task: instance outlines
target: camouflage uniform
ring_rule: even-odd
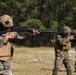
[[[55,61],[54,65],[55,65],[52,75],[58,75],[58,71],[62,63],[63,63],[66,69],[67,73],[67,75],[72,75],[72,71],[70,61],[68,54],[68,51],[71,46],[71,44],[70,40],[74,39],[74,36],[70,35],[68,35],[71,31],[71,30],[68,26],[64,26],[63,29],[63,34],[58,34],[56,38],[55,51]]]
[[[12,71],[11,70],[11,63],[10,62],[11,58],[11,54],[10,51],[11,53],[11,48],[10,43],[7,43],[7,41],[4,37],[3,39],[0,39],[0,75],[13,75]],[[6,51],[3,51],[4,50]],[[5,55],[5,53],[6,53],[6,54]]]
[[[13,75],[12,71],[11,70],[11,62],[10,64],[11,56],[11,50],[12,50],[10,42],[7,41],[4,34],[2,35],[0,35],[0,75]],[[4,24],[4,27],[10,27],[10,24],[12,27],[12,22],[13,22],[10,16],[6,15],[4,15],[0,17],[0,27],[2,23],[3,26]]]
[[[74,68],[74,72],[76,72],[76,40],[74,40],[75,44],[75,61]],[[76,39],[76,36],[75,37]]]
[[[75,68],[74,72],[76,72],[76,62],[75,60],[75,64],[74,68]]]

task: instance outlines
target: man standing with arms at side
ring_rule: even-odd
[[[62,30],[63,30],[62,34],[58,34],[56,37],[55,50],[55,58],[54,69],[52,75],[58,75],[58,72],[59,68],[61,65],[63,63],[66,69],[67,73],[67,75],[72,75],[72,71],[70,61],[68,52],[70,47],[71,47],[71,43],[70,40],[74,39],[74,36],[69,34],[71,33],[71,31],[70,27],[66,26],[64,26]]]
[[[11,47],[10,39],[12,39],[16,38],[17,32],[8,32],[5,34],[0,35],[0,75],[13,75],[13,74],[11,70],[11,66],[10,68],[11,64],[10,66],[11,62],[10,64],[11,57],[12,52],[11,54],[12,50],[11,52],[12,49],[12,45]],[[0,31],[4,30],[7,31],[13,26],[13,22],[12,18],[8,15],[2,15],[4,16],[0,16]],[[31,30],[31,32],[34,32],[31,34],[35,35],[40,33],[39,32],[35,30]]]

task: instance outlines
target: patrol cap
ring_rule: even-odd
[[[4,14],[6,15],[0,16],[0,23],[5,27],[12,27],[13,26],[13,22],[12,18],[8,15]]]
[[[71,32],[71,28],[67,26],[64,26],[63,29],[63,33],[66,34]]]

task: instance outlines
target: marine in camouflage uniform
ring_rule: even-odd
[[[70,61],[68,54],[69,49],[71,46],[71,42],[69,41],[74,39],[74,36],[72,35],[70,35],[71,30],[68,26],[64,26],[63,29],[63,34],[58,34],[56,38],[55,51],[55,61],[54,66],[55,64],[54,69],[52,75],[58,75],[58,69],[59,71],[62,63],[63,63],[66,69],[67,73],[67,75],[72,75],[72,71]]]
[[[14,51],[12,51],[13,49],[13,48],[10,42],[9,43],[9,39],[11,39],[15,38],[16,34],[16,32],[8,32],[8,33],[0,35],[0,75],[13,75],[11,68],[11,62],[10,64],[11,56],[12,53],[10,53]],[[2,30],[6,30],[6,31],[11,27],[13,26],[13,22],[12,18],[8,15],[2,15],[4,16],[0,16],[0,32]]]
[[[0,31],[4,31],[2,30],[7,31],[7,32],[8,33],[0,35],[0,75],[13,75],[11,68],[11,61],[10,61],[12,58],[14,49],[11,44],[10,41],[12,39],[17,39],[15,40],[19,39],[18,40],[24,39],[20,36],[19,36],[17,32],[8,32],[8,29],[9,31],[10,29],[13,25],[13,21],[11,17],[8,15],[2,15],[4,16],[0,16]],[[32,30],[30,31],[29,29],[27,30],[33,33],[31,33],[31,36],[34,35],[41,33],[36,30]]]

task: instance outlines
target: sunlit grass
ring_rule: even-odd
[[[15,48],[14,55],[12,61],[12,68],[15,75],[52,75],[52,71],[54,66],[54,57],[55,59],[54,54],[54,49],[49,47],[40,47],[36,48],[35,46],[35,48],[23,47],[15,47],[14,50]],[[57,75],[66,75],[66,72],[59,72],[59,74]],[[75,73],[72,74],[75,75]],[[66,68],[61,68],[64,69]]]

